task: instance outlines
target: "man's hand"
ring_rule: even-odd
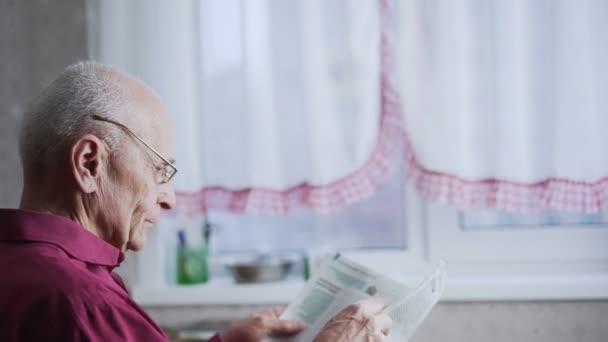
[[[382,300],[376,298],[372,298],[349,306],[338,313],[327,323],[314,340],[314,342],[375,342],[384,341],[392,324],[391,318],[382,312],[384,305]]]
[[[278,319],[284,308],[276,307],[257,312],[249,318],[235,322],[229,329],[222,334],[222,340],[225,342],[258,342],[265,338],[270,336],[274,337],[295,335],[304,329],[305,325],[300,321],[287,321]]]

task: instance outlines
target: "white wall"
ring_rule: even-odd
[[[608,302],[557,302],[465,303],[442,303],[436,306],[420,327],[411,342],[558,342],[608,342],[608,325],[605,320],[608,315]],[[146,308],[157,322],[164,326],[197,325],[196,322],[207,321],[206,326],[211,322],[220,327],[225,324],[225,320],[242,317],[259,308],[234,306],[232,307],[205,307]]]

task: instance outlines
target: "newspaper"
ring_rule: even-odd
[[[403,342],[408,340],[439,299],[443,291],[445,280],[445,266],[442,261],[431,274],[416,287],[412,288],[386,277],[337,254],[332,258],[327,258],[321,265],[319,269],[294,301],[284,311],[280,318],[290,320],[301,320],[307,323],[306,329],[294,337],[269,339],[266,341],[300,342],[308,342],[312,341],[328,320],[344,308],[361,300],[374,296],[382,298],[387,304],[383,310],[394,322],[386,341]]]

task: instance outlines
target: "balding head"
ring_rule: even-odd
[[[89,119],[90,114],[111,115],[124,105],[125,99],[121,91],[113,86],[111,75],[114,71],[110,67],[92,62],[82,62],[67,67],[34,101],[24,116],[20,136],[20,153],[26,177],[30,177],[31,168],[47,167],[52,166],[62,152],[68,147],[71,142],[84,132],[90,133],[95,131],[95,123]],[[121,136],[117,134],[106,133],[106,142],[112,146],[116,145]]]
[[[121,249],[129,248],[141,249],[147,228],[158,219],[160,209],[172,207],[175,201],[172,186],[158,179],[167,165],[163,159],[173,160],[173,152],[170,118],[158,95],[142,81],[109,66],[93,62],[80,62],[67,67],[35,100],[25,115],[20,136],[20,150],[24,173],[22,208],[58,213],[73,218],[95,234]]]
[[[113,152],[116,148],[125,137],[115,130],[91,120],[91,115],[95,114],[123,122],[146,135],[155,136],[149,132],[152,122],[161,118],[167,122],[167,114],[159,98],[153,90],[142,82],[110,66],[94,62],[80,62],[67,67],[36,99],[25,114],[20,135],[20,153],[25,173],[27,177],[31,168],[50,167],[55,164],[60,154],[65,151],[74,140],[86,133],[94,133],[102,136]]]

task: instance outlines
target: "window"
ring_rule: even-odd
[[[284,218],[258,215],[239,216],[210,212],[210,220],[217,225],[211,239],[217,254],[264,249],[299,249],[305,246],[320,245],[344,249],[348,256],[375,269],[406,281],[436,260],[445,259],[448,264],[448,282],[443,300],[583,299],[608,298],[608,232],[605,215],[580,216],[557,212],[525,215],[514,215],[491,211],[461,211],[449,205],[427,202],[409,187],[404,186],[403,167],[399,166],[390,181],[379,188],[376,195],[326,217],[302,210]],[[119,66],[141,77],[156,88],[176,115],[195,113],[199,110],[195,77],[201,70],[195,61],[192,42],[200,40],[192,14],[197,12],[190,1],[159,5],[142,2],[138,5],[121,2],[95,2],[100,9],[94,16],[91,43],[98,51],[92,57]],[[168,221],[151,231],[146,249],[137,255],[138,278],[133,292],[136,299],[147,305],[212,304],[267,304],[289,302],[303,282],[292,282],[240,287],[221,281],[200,286],[178,287],[171,285],[165,266],[175,254],[171,249],[177,241],[175,229],[186,223]],[[196,131],[197,125],[176,116],[176,133]],[[178,160],[185,160],[179,154],[193,146],[189,140],[178,135]],[[221,55],[216,60],[225,62],[214,70],[229,70],[233,55]],[[197,175],[188,168],[182,168],[180,179],[188,181]],[[219,82],[218,86],[234,87],[227,71],[226,83]],[[129,34],[116,35],[116,27]],[[200,222],[189,222],[196,228],[200,228]],[[334,70],[336,75],[345,75],[341,70]],[[178,66],[168,72],[167,65]],[[225,13],[228,22],[234,18]]]

